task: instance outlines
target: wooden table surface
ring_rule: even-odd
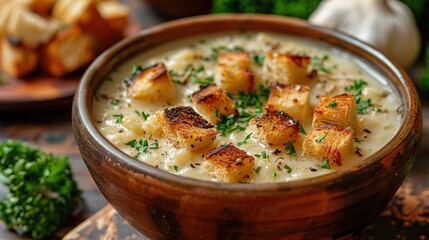
[[[52,238],[60,239],[69,231],[107,205],[107,202],[98,190],[88,172],[81,158],[74,140],[71,127],[70,108],[48,112],[24,112],[12,115],[5,112],[0,112],[0,141],[11,138],[25,141],[41,148],[46,151],[69,156],[74,176],[83,192],[83,197],[85,202],[84,207],[80,214],[71,221]],[[423,126],[423,138],[412,170],[388,207],[365,231],[354,238],[357,239],[429,239],[429,97],[421,97],[424,121]],[[136,0],[124,0],[133,8],[133,21],[138,21],[146,28],[166,20],[159,16],[142,1]],[[145,239],[140,234],[130,227],[116,213],[107,208],[101,213],[111,218],[110,220],[115,223],[117,228],[123,230],[115,232],[116,240],[128,236],[132,239]],[[0,239],[24,239],[5,229],[4,225],[0,224]],[[92,239],[98,239],[101,234],[97,235],[86,233]],[[0,192],[4,197],[6,189],[0,186]],[[410,74],[417,77],[420,73],[416,70]]]

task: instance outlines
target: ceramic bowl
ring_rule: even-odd
[[[422,128],[421,111],[417,93],[409,78],[401,68],[378,51],[355,39],[337,32],[310,25],[304,21],[282,17],[262,15],[213,15],[184,19],[160,25],[144,31],[115,45],[96,60],[85,73],[74,100],[73,111],[73,125],[75,138],[83,158],[91,174],[102,193],[119,214],[138,230],[151,239],[307,239],[348,237],[362,230],[383,211],[405,178],[413,163],[416,150],[421,138]],[[331,174],[304,180],[271,184],[223,184],[189,179],[154,168],[123,153],[100,134],[95,125],[91,107],[94,93],[100,83],[115,67],[128,58],[137,54],[144,54],[146,50],[184,37],[233,31],[259,31],[281,33],[310,39],[329,44],[358,58],[384,77],[402,102],[402,119],[399,130],[387,144],[356,167],[339,170]]]

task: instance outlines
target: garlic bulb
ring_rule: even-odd
[[[377,48],[397,61],[405,68],[409,67],[418,57],[420,49],[420,37],[412,14],[408,7],[398,0],[324,0],[308,19],[311,23],[337,29],[345,32]]]

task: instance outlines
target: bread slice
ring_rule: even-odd
[[[221,116],[228,116],[232,114],[237,114],[238,112],[235,107],[234,103],[229,97],[224,90],[220,88],[215,85],[211,85],[196,92],[192,96],[192,101],[196,107],[197,111],[200,113],[213,124],[217,124],[221,120]]]
[[[162,136],[176,147],[179,148],[185,148],[191,151],[196,151],[211,145],[216,138],[217,132],[216,128],[198,114],[192,107],[186,106],[181,106],[173,108],[166,109],[160,114],[156,114],[156,121],[151,120],[151,123],[159,126],[155,130],[160,129],[162,132]],[[150,133],[149,128],[147,133]]]
[[[320,99],[318,104],[314,110],[313,124],[313,128],[317,128],[322,126],[326,124],[336,125],[343,129],[350,127],[356,131],[357,123],[357,111],[354,96],[349,94],[342,94],[332,97],[328,96],[324,96]]]
[[[354,145],[354,131],[350,128],[342,129],[336,126],[326,126],[326,125],[322,128],[317,128],[312,130],[308,132],[306,137],[304,140],[302,148],[304,155],[312,156],[320,160],[329,160],[329,163],[334,166],[342,166],[344,160],[348,155],[353,153],[355,148]]]
[[[15,77],[22,77],[36,70],[38,66],[39,57],[37,51],[27,48],[26,48],[21,45],[14,45],[6,38],[8,37],[3,37],[1,41],[0,52],[0,61],[2,70],[9,75]]]
[[[174,100],[176,96],[174,83],[172,82],[171,77],[163,63],[159,63],[142,70],[133,77],[133,80],[128,90],[129,95],[133,98],[153,102],[162,102],[166,103],[170,102]]]
[[[16,2],[28,8],[32,11],[39,14],[44,15],[49,15],[52,9],[54,4],[55,4],[56,0],[13,0]]]
[[[246,181],[245,177],[250,177],[254,166],[254,158],[246,153],[246,152],[230,144],[220,146],[204,156],[204,160],[201,166],[204,173],[215,178],[218,182],[225,183],[237,183]]]
[[[104,50],[118,41],[122,38],[122,33],[118,31],[109,24],[100,14],[95,3],[90,0],[58,0],[52,11],[52,15],[66,23],[79,26],[86,33],[94,38],[96,42],[97,50],[100,51]]]
[[[268,84],[273,85],[277,83],[288,84],[308,84],[307,70],[309,65],[311,61],[311,58],[307,56],[302,56],[294,55],[286,53],[280,53],[269,51],[271,52],[266,53],[264,62],[263,67],[263,71],[264,75],[263,77]]]
[[[60,23],[58,20],[51,18],[45,18],[25,8],[15,8],[9,18],[7,22],[6,32],[8,36],[20,40],[23,45],[28,48],[36,49],[50,41],[60,28]]]
[[[104,19],[108,22],[110,26],[114,28],[117,32],[124,34],[124,32],[126,29],[128,25],[130,14],[130,8],[129,6],[119,2],[113,1],[102,1],[97,4],[97,9],[102,17]]]
[[[271,88],[270,94],[267,102],[266,109],[268,111],[282,111],[287,113],[299,121],[303,122],[311,118],[310,88],[306,85],[284,84],[277,84]]]
[[[61,77],[82,67],[87,65],[95,58],[96,54],[92,46],[92,42],[90,37],[82,32],[79,27],[70,27],[60,31],[49,44],[44,47],[42,51],[42,59],[43,63],[42,66],[44,70],[53,76]]]
[[[262,142],[269,145],[281,145],[285,144],[290,141],[295,142],[299,137],[300,123],[288,114],[284,112],[278,111],[271,111],[266,113],[259,117],[254,118],[249,122],[249,126],[246,131],[254,133],[252,136],[258,139]]]

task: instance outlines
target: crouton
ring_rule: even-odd
[[[215,85],[211,85],[198,91],[192,94],[192,101],[195,105],[198,112],[205,116],[212,124],[216,124],[217,122],[221,120],[221,116],[228,116],[232,114],[236,114],[238,113],[235,107],[234,103],[229,97],[224,90],[220,88]]]
[[[310,87],[303,85],[298,85],[290,84],[286,85],[282,84],[277,84],[271,88],[270,94],[267,102],[266,109],[268,111],[282,111],[287,113],[299,121],[302,122],[312,117],[311,116]]]
[[[89,36],[85,34],[77,27],[69,27],[58,32],[52,41],[42,49],[42,67],[45,71],[53,76],[61,77],[82,67],[87,65],[95,58],[96,54],[92,46],[92,42]]]
[[[215,66],[215,74],[214,76],[216,84],[228,92],[235,94],[239,92],[249,92],[253,91],[254,80],[254,76],[253,72],[249,69],[251,63],[249,54],[244,52],[227,52],[220,54],[217,64]]]
[[[128,5],[123,4],[119,2],[111,1],[103,1],[97,4],[97,9],[101,15],[109,24],[112,27],[117,31],[123,34],[127,27],[129,19],[130,13],[130,9]]]
[[[327,96],[323,96],[314,110],[313,124],[313,128],[318,128],[325,124],[336,125],[343,129],[350,127],[356,131],[357,119],[357,112],[356,107],[355,100],[353,96],[349,94],[342,94],[337,96],[331,97]]]
[[[20,40],[23,45],[27,47],[32,49],[36,49],[50,41],[52,38],[60,28],[60,23],[58,20],[45,18],[25,8],[15,8],[12,15],[10,15],[7,23],[6,32],[8,36]]]
[[[307,56],[302,56],[287,54],[278,53],[270,51],[266,54],[264,62],[263,67],[264,76],[263,77],[268,84],[273,85],[276,83],[291,84],[308,84],[307,71],[308,65],[310,64],[311,58]]]
[[[52,16],[53,16],[69,24],[74,24],[82,28],[84,32],[90,35],[97,42],[96,46],[99,47],[99,51],[104,50],[118,41],[122,38],[122,33],[118,31],[109,24],[108,21],[103,18],[98,11],[96,5],[93,1],[89,0],[57,0],[52,11]]]
[[[181,106],[164,110],[160,120],[157,123],[162,125],[163,137],[175,146],[179,148],[185,148],[191,151],[196,151],[211,145],[215,139],[217,134],[217,131],[214,126],[204,119],[192,107],[186,106]]]
[[[204,173],[215,178],[218,182],[227,183],[236,183],[246,181],[245,177],[251,175],[254,165],[254,158],[246,153],[246,152],[230,144],[220,146],[204,156],[204,160],[201,166]]]
[[[26,48],[20,45],[15,45],[10,42],[5,36],[1,41],[0,53],[1,53],[0,61],[2,70],[9,75],[15,77],[22,77],[32,72],[37,69],[39,57],[36,51],[31,49]]]
[[[312,130],[308,132],[306,137],[303,142],[302,150],[304,155],[313,156],[320,160],[329,160],[330,165],[337,166],[342,166],[344,160],[346,156],[354,152],[354,131],[350,128],[342,129],[339,127],[331,125],[325,126],[322,128],[317,128]]]
[[[173,101],[176,96],[175,91],[175,87],[170,75],[167,70],[167,69],[163,63],[159,63],[142,70],[134,76],[131,84],[128,89],[130,96],[136,99],[140,99],[153,102],[157,102],[161,101],[166,102]]]
[[[14,1],[27,7],[33,11],[39,14],[46,15],[48,15],[53,7],[54,3],[55,5],[56,0],[14,0]]]
[[[262,142],[269,145],[281,145],[286,144],[289,140],[294,142],[299,138],[300,123],[288,114],[284,112],[278,111],[272,111],[266,113],[259,117],[253,118],[249,123],[249,128],[247,128],[247,131],[252,132],[254,137],[258,139]]]
[[[7,26],[10,16],[12,16],[16,10],[16,8],[23,8],[23,6],[13,1],[7,1],[5,2],[1,2],[0,7],[0,37],[2,37],[6,35],[6,32]],[[21,11],[23,10],[18,10]]]

